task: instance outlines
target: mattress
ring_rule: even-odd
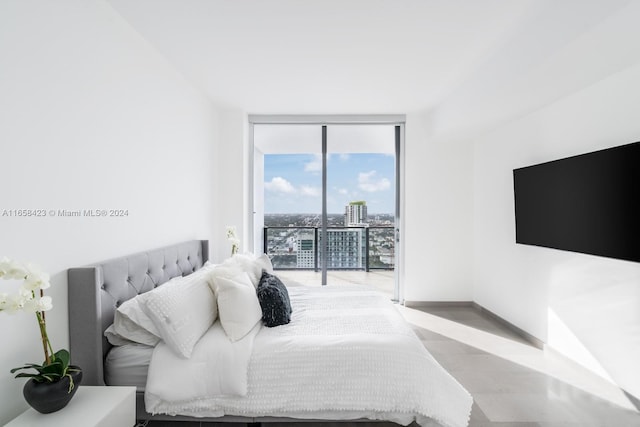
[[[109,352],[106,357],[104,366],[105,384],[113,386],[136,386],[138,391],[144,391],[146,384],[148,370],[154,347],[148,346],[141,344],[133,343],[121,346],[114,346]]]

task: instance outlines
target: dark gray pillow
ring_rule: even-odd
[[[290,322],[292,310],[288,292],[285,286],[278,277],[263,270],[263,272],[256,291],[262,311],[262,319],[266,327],[272,327],[287,324]]]

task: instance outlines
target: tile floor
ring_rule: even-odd
[[[473,396],[474,402],[469,427],[640,427],[640,414],[621,391],[611,384],[561,356],[550,351],[544,351],[533,347],[501,324],[470,307],[444,307],[415,309],[398,306],[425,346],[434,356]],[[296,423],[294,427],[387,427],[390,423]],[[200,424],[150,422],[148,427],[194,427]],[[293,427],[294,425],[277,423],[268,427]],[[213,427],[216,423],[200,423],[202,427]]]
[[[640,426],[640,413],[617,387],[556,353],[535,348],[503,325],[470,307],[445,307],[413,309],[399,307],[425,346],[434,356],[472,395],[475,400],[469,426],[476,427],[629,427]]]

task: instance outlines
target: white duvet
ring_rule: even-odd
[[[431,356],[393,305],[384,295],[358,287],[329,287],[318,288],[298,287],[289,288],[293,311],[291,324],[273,328],[257,327],[247,338],[231,344],[217,322],[196,346],[191,360],[179,359],[162,343],[156,347],[151,361],[145,394],[147,412],[213,417],[228,415],[252,417],[291,417],[303,419],[345,420],[363,418],[392,421],[406,426],[414,420],[423,426],[467,426],[473,400],[468,392],[449,374]]]

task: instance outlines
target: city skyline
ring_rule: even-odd
[[[393,155],[373,153],[360,153],[350,154],[327,154],[327,212],[333,214],[344,213],[345,206],[353,201],[360,200],[366,201],[370,214],[394,213],[395,209],[395,160]],[[321,212],[322,182],[322,163],[320,154],[265,154],[264,159],[264,214],[309,214]]]

